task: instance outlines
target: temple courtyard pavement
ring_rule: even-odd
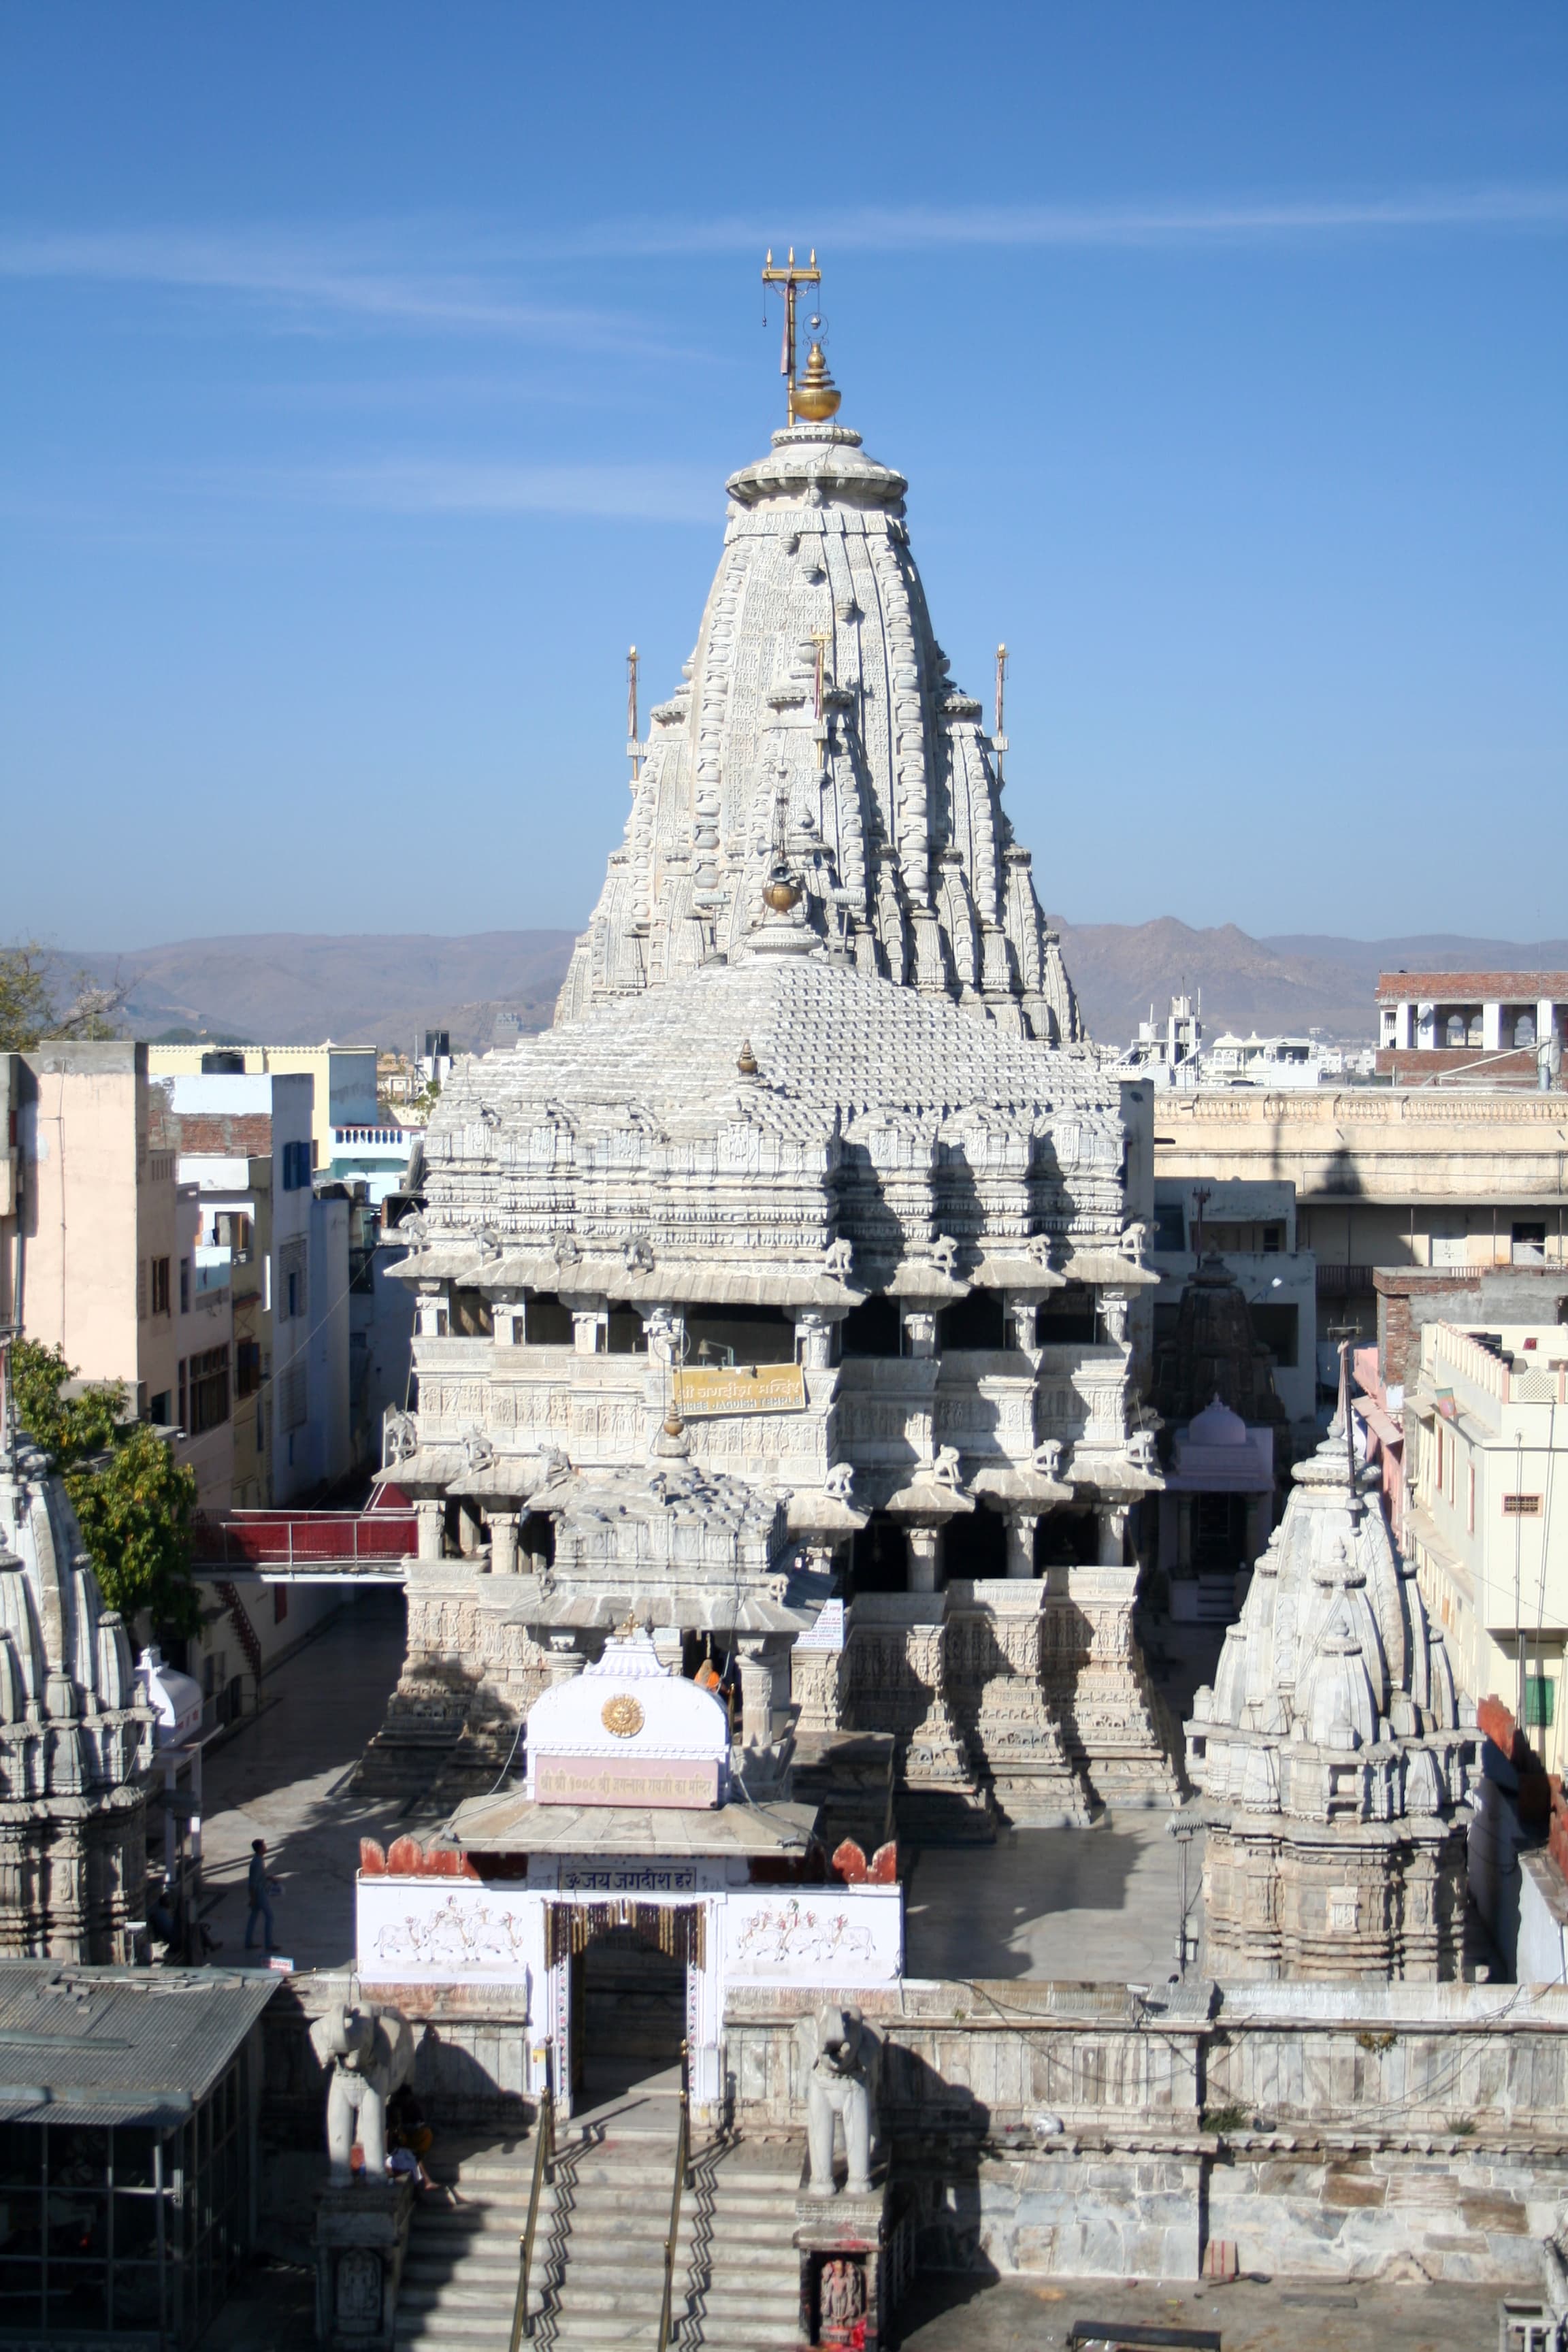
[[[399,1591],[378,1587],[357,1594],[310,1643],[268,1677],[265,1710],[207,1758],[204,1842],[205,1917],[226,1960],[240,1958],[247,1919],[246,1875],[254,1837],[267,1840],[268,1869],[283,1888],[274,1903],[279,1948],[300,1969],[343,1966],[353,1956],[355,1874],[362,1835],[384,1841],[429,1819],[418,1799],[365,1799],[350,1786],[358,1759],[381,1722],[404,1655],[404,1604]],[[1004,1830],[994,1846],[929,1849],[900,1856],[908,1885],[906,1969],[910,1977],[1163,1982],[1173,1970],[1179,1898],[1179,1855],[1163,1811],[1105,1815],[1089,1830]],[[1182,1706],[1198,1673],[1212,1671],[1212,1647],[1204,1636],[1172,1656],[1159,1685],[1173,1708]],[[1200,1853],[1189,1856],[1188,1884],[1195,1897]]]

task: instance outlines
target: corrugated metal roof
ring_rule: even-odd
[[[172,2124],[210,2090],[279,1987],[279,1978],[260,1971],[139,1969],[72,1966],[47,1960],[0,1960],[0,2120]]]

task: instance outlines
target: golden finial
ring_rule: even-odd
[[[746,1038],[742,1040],[737,1063],[738,1073],[745,1077],[756,1077],[759,1067],[750,1040]]]
[[[834,383],[820,344],[813,342],[809,352],[804,379],[795,388],[794,404],[795,415],[811,422],[825,422],[837,411],[841,403],[841,393]]]

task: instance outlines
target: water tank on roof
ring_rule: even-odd
[[[156,1720],[155,1745],[160,1749],[182,1745],[199,1729],[204,1703],[201,1686],[196,1680],[163,1662],[160,1649],[154,1644],[141,1654],[135,1674],[143,1701],[153,1708]]]

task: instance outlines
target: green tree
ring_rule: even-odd
[[[114,1443],[124,1406],[124,1389],[121,1383],[94,1383],[78,1397],[66,1398],[61,1391],[76,1376],[61,1350],[24,1338],[14,1342],[10,1353],[10,1370],[17,1422],[63,1473],[89,1456],[102,1454]]]
[[[63,1009],[58,1009],[52,955],[41,943],[34,940],[0,948],[0,1051],[32,1051],[46,1038],[108,1039],[119,1034],[114,1018],[125,998],[125,987],[100,985],[87,971],[78,971],[71,980],[72,999]]]
[[[190,1568],[191,1520],[196,1499],[196,1475],[189,1466],[176,1464],[170,1445],[145,1423],[132,1423],[100,1467],[81,1464],[64,1478],[106,1601],[130,1620],[144,1610],[157,1632],[189,1637],[200,1628],[200,1606]]]
[[[11,1349],[11,1370],[17,1420],[60,1472],[106,1601],[130,1620],[145,1611],[157,1633],[189,1636],[200,1625],[199,1600],[190,1569],[190,1523],[197,1495],[195,1472],[174,1462],[170,1446],[144,1423],[122,1424],[124,1389],[118,1383],[94,1383],[75,1398],[61,1393],[75,1374],[61,1350],[20,1339]]]

